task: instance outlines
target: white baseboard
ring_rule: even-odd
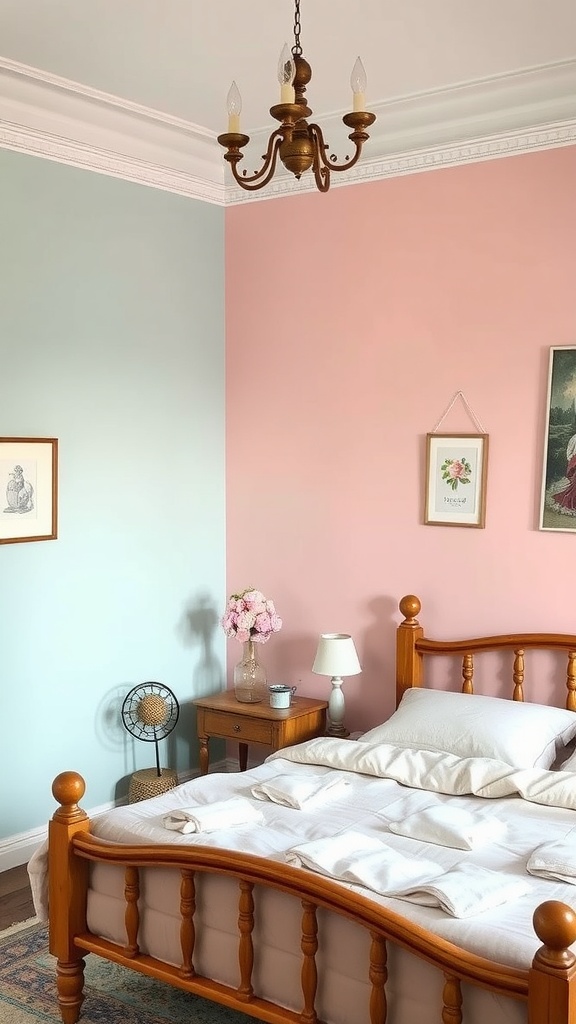
[[[28,863],[33,853],[40,847],[47,837],[48,828],[47,824],[21,833],[17,833],[0,840],[0,872]],[[109,802],[86,811],[91,818],[126,802],[126,799],[113,802]],[[211,764],[211,771],[219,771],[224,772],[237,770],[237,766],[232,759]],[[198,771],[179,772],[179,783],[185,782],[197,776]]]
[[[27,863],[34,852],[45,841],[47,834],[47,826],[22,833],[18,833],[0,840],[0,872],[6,871],[22,864]]]

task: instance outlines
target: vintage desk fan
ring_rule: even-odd
[[[167,737],[176,725],[179,715],[179,704],[173,692],[166,686],[157,682],[147,682],[137,685],[130,690],[123,702],[121,712],[122,722],[127,731],[138,740],[154,743],[156,767],[135,772],[131,778],[129,792],[129,802],[134,802],[161,794],[177,784],[177,774],[174,770],[160,767],[159,741]]]

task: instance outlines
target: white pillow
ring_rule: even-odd
[[[361,741],[373,743],[381,742],[399,746],[447,752],[462,757],[486,757],[502,761],[516,768],[550,768],[560,748],[576,735],[576,712],[501,698],[416,688],[411,688],[405,692],[398,708],[388,721],[364,734]]]

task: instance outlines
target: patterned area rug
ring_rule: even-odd
[[[79,1024],[208,1024],[253,1024],[253,1018],[167,986],[89,954],[86,959],[85,996]],[[25,923],[22,927],[16,926],[0,934],[0,1024],[62,1024],[57,1003],[55,981],[55,960],[48,952],[47,930],[43,925]]]

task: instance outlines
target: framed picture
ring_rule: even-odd
[[[53,438],[32,438],[0,437],[0,544],[57,539],[57,470],[58,440]]]
[[[576,531],[576,347],[552,347],[550,351],[541,496],[540,517],[540,529],[567,532]]]
[[[483,528],[485,524],[488,441],[488,434],[443,434],[433,433],[427,435],[425,512],[424,519],[425,525],[445,525]]]

